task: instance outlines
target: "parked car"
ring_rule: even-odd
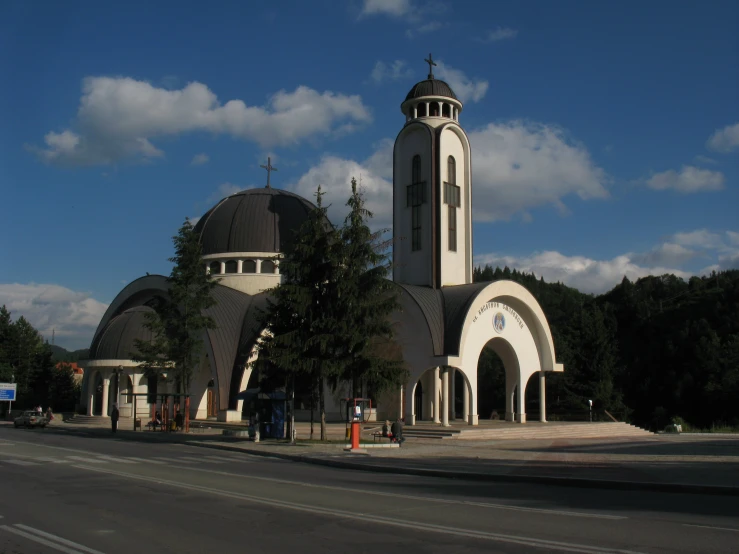
[[[26,411],[14,420],[14,424],[16,428],[23,426],[28,427],[39,427],[43,428],[47,425],[47,420],[44,414],[34,411]]]

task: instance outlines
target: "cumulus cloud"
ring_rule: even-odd
[[[372,71],[371,76],[372,81],[378,84],[388,81],[392,81],[411,78],[412,72],[407,66],[406,62],[401,60],[395,60],[394,62],[387,64],[381,61],[377,61]]]
[[[151,144],[151,139],[194,132],[204,132],[229,135],[236,139],[252,141],[263,147],[295,144],[317,135],[329,136],[348,132],[373,119],[360,96],[339,94],[328,91],[321,93],[303,85],[290,92],[282,90],[272,95],[264,106],[248,106],[241,100],[231,100],[222,105],[215,94],[203,83],[193,82],[178,91],[159,88],[147,82],[124,77],[88,77],[83,82],[83,92],[74,127],[60,132],[48,132],[44,139],[45,147],[29,146],[44,162],[74,165],[109,164],[128,157],[148,159],[162,156],[163,152]]]
[[[447,5],[441,1],[431,0],[413,2],[409,0],[364,0],[359,15],[359,19],[374,16],[384,16],[405,22],[410,26],[406,31],[406,36],[409,38],[435,31],[441,28],[443,24],[434,18],[447,10]]]
[[[410,13],[412,6],[410,0],[364,0],[360,16],[383,15],[394,17],[402,17]]]
[[[191,162],[191,165],[196,166],[203,165],[209,162],[210,159],[208,155],[204,153],[199,153],[194,156]]]
[[[74,291],[62,286],[50,284],[24,284],[14,283],[12,284],[0,284],[0,305],[5,305],[14,319],[23,316],[49,341],[53,330],[57,342],[69,349],[89,348],[94,332],[108,306],[96,300],[88,293]]]
[[[442,23],[438,21],[431,21],[426,23],[420,24],[405,31],[408,38],[413,38],[416,36],[436,31],[443,27]]]
[[[691,166],[683,166],[680,171],[670,170],[655,174],[646,180],[646,185],[655,190],[674,190],[681,193],[689,193],[720,190],[724,188],[724,183],[725,179],[723,173]]]
[[[532,208],[544,205],[552,205],[562,212],[567,212],[562,199],[573,193],[582,199],[601,199],[610,196],[606,188],[609,178],[603,169],[595,164],[584,146],[570,139],[562,128],[552,125],[515,120],[505,123],[493,123],[469,133],[473,158],[474,215],[477,221],[507,220],[513,216]]]
[[[488,43],[511,39],[515,38],[518,34],[518,30],[506,27],[497,27],[497,28],[488,32],[484,39],[480,40],[482,42]]]
[[[392,150],[393,144],[390,139],[384,139],[377,144],[374,153],[364,161],[351,160],[329,155],[323,157],[319,163],[302,176],[292,188],[298,194],[313,201],[317,186],[320,184],[326,195],[323,199],[325,205],[330,204],[329,217],[336,224],[341,223],[347,212],[346,202],[349,196],[351,177],[357,178],[365,195],[366,207],[373,213],[372,228],[389,228],[392,224]]]
[[[465,73],[441,62],[437,61],[437,67],[434,68],[434,72],[437,77],[447,82],[458,97],[463,103],[468,101],[477,102],[481,100],[487,92],[489,85],[486,80],[469,78]]]
[[[226,182],[219,185],[215,191],[208,197],[206,201],[209,205],[209,206],[227,197],[243,190],[255,188],[253,185],[249,186],[242,186],[228,182]]]
[[[739,149],[739,123],[736,123],[715,131],[708,140],[707,145],[708,148],[715,151],[727,153]]]
[[[652,267],[657,266],[679,266],[696,257],[699,254],[695,250],[689,249],[682,245],[670,242],[665,242],[642,254],[637,254],[632,256],[632,261],[638,264]]]

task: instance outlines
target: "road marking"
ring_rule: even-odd
[[[158,460],[141,458],[128,456],[127,459],[132,460],[139,462],[161,465],[165,464],[165,462],[163,461]]]
[[[158,457],[155,457],[155,459],[170,463],[176,463],[193,464],[196,462],[188,461],[184,460],[180,458]]]
[[[5,460],[7,463],[22,466],[31,466],[40,465],[36,462],[34,462],[26,460]]]
[[[211,463],[225,463],[221,460],[222,461],[207,460],[205,456],[201,457],[187,456],[183,456],[176,459],[181,460],[185,460],[192,461],[198,463],[206,462]]]
[[[239,474],[203,468],[188,467],[183,469],[232,477],[237,477],[241,479],[249,479],[312,488],[317,488],[343,492],[356,493],[362,495],[368,495],[388,497],[452,505],[466,505],[494,509],[540,513],[570,517],[581,517],[594,519],[617,520],[629,519],[629,517],[606,514],[566,511],[554,509],[534,508],[520,506],[438,498],[429,496],[421,496],[387,492],[336,486],[315,484],[276,478]]]
[[[76,462],[80,462],[98,464],[107,464],[109,461],[100,460],[88,457],[76,456],[67,456],[67,459],[73,460]]]
[[[718,530],[734,532],[739,532],[739,529],[733,528],[727,528],[711,526],[692,524],[682,524],[685,526],[692,527],[709,529],[714,530]]]
[[[139,462],[133,460],[122,457],[118,457],[107,455],[97,455],[97,458],[107,461],[116,462],[127,464],[136,464]]]
[[[396,519],[362,513],[352,513],[347,511],[277,500],[190,484],[153,477],[149,477],[90,466],[75,466],[80,469],[113,475],[121,477],[175,487],[208,494],[249,501],[259,504],[315,514],[397,527],[419,531],[425,531],[443,534],[501,542],[518,544],[551,550],[586,553],[620,554],[638,554],[632,551],[599,547],[588,545],[555,541],[469,529],[455,528],[409,520],[401,521]]]
[[[89,548],[74,542],[21,524],[17,524],[13,527],[5,525],[0,527],[0,529],[9,532],[68,554],[82,554],[85,552],[91,554],[103,554],[102,552]],[[75,547],[70,549],[66,546]]]
[[[213,461],[230,462],[235,462],[252,463],[254,460],[249,460],[232,457],[226,456],[203,456],[205,459]]]
[[[47,457],[35,457],[34,460],[46,463],[55,463],[59,464],[72,463],[72,461],[70,460],[63,459],[59,458]]]

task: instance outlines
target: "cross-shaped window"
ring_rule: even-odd
[[[448,181],[444,182],[444,203],[448,205],[448,249],[451,251],[457,251],[457,226],[456,209],[461,207],[460,189],[456,184],[456,162],[453,156],[448,157],[447,177]]]
[[[407,207],[411,207],[412,212],[411,216],[412,238],[412,251],[416,251],[421,249],[421,208],[422,204],[426,203],[426,191],[425,182],[421,180],[421,156],[415,155],[412,161],[412,184],[407,186]]]

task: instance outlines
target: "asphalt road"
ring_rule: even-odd
[[[105,438],[80,437],[45,431],[0,427],[0,553],[64,552],[70,554],[247,551],[251,553],[357,553],[590,552],[736,552],[739,541],[739,504],[735,497],[727,497],[572,488],[522,484],[484,483],[335,469],[232,452],[172,444],[156,444]]]

